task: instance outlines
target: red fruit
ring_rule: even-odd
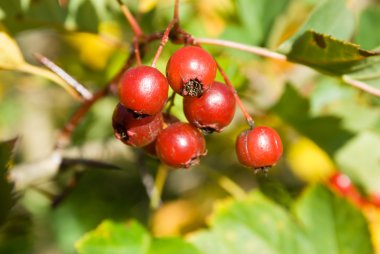
[[[208,89],[212,84],[216,75],[216,63],[212,56],[202,48],[193,46],[187,46],[178,50],[172,55],[167,64],[166,73],[169,83],[175,92],[185,96],[194,96],[198,97],[202,95],[204,91]]]
[[[153,116],[148,116],[141,118],[136,118],[135,115],[126,108],[119,103],[116,107],[113,114],[112,119],[112,124],[114,131],[115,137],[120,140],[124,143],[131,146],[136,147],[141,147],[147,145],[155,140],[158,134],[163,128],[163,119],[161,113]]]
[[[184,113],[188,121],[195,126],[207,132],[211,132],[215,131],[220,132],[232,121],[235,111],[235,101],[234,92],[231,88],[220,82],[214,82],[212,86],[200,97],[184,97],[183,104]]]
[[[121,78],[119,86],[119,99],[122,105],[133,111],[135,113],[139,115],[155,115],[161,111],[167,99],[168,93],[168,84],[164,75],[155,68],[148,66],[137,66],[126,71]]]
[[[255,171],[260,170],[266,171],[272,166],[277,163],[280,158],[282,154],[283,148],[281,140],[279,136],[275,130],[269,127],[260,126],[249,130],[242,132],[237,139],[236,144],[236,150],[237,156],[239,160],[243,165],[254,168]]]
[[[191,125],[187,123],[178,122],[172,124],[165,129],[161,131],[157,138],[156,143],[156,152],[159,159],[166,164],[170,166],[180,168],[180,167],[187,168],[198,163],[200,157],[205,155],[206,153],[205,141],[203,136],[196,128]]]
[[[367,201],[363,198],[361,194],[358,190],[352,183],[349,177],[346,175],[339,172],[334,173],[329,179],[329,183],[332,188],[338,192],[342,196],[346,197],[354,203],[359,206],[361,206],[365,205]]]

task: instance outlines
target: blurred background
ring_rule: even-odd
[[[221,133],[206,136],[208,153],[199,165],[186,170],[171,170],[162,193],[162,206],[156,210],[150,209],[150,200],[142,179],[154,180],[159,164],[157,160],[144,154],[143,150],[127,147],[114,138],[111,123],[112,112],[118,101],[116,96],[109,95],[94,104],[73,133],[71,143],[62,153],[68,165],[56,165],[54,149],[59,132],[81,103],[53,81],[32,55],[39,53],[49,58],[92,91],[103,89],[120,69],[129,55],[133,32],[122,14],[116,0],[69,0],[60,2],[52,0],[0,0],[0,141],[17,138],[10,169],[16,169],[16,191],[11,192],[12,200],[7,199],[8,192],[0,193],[1,210],[11,210],[0,226],[0,253],[46,253],[68,254],[75,253],[74,243],[106,218],[121,222],[134,218],[147,227],[154,236],[183,236],[205,227],[216,202],[227,197],[240,198],[248,191],[257,190],[286,210],[290,210],[304,189],[316,183],[326,186],[345,198],[364,215],[371,233],[371,243],[379,253],[379,233],[380,173],[380,99],[344,83],[340,79],[322,74],[304,66],[266,58],[218,46],[205,47],[223,67],[257,124],[272,126],[280,133],[284,146],[283,157],[267,176],[254,173],[238,163],[235,153],[235,139],[240,132],[248,127],[238,108],[232,123]],[[360,44],[366,50],[376,49],[380,44],[378,29],[380,22],[380,5],[379,1],[255,0],[188,0],[180,2],[180,25],[195,37],[219,38],[275,50],[285,48],[289,39],[314,17],[313,25],[336,38]],[[124,0],[146,34],[164,30],[172,18],[174,0]],[[156,66],[164,73],[167,60],[179,46],[168,42]],[[146,50],[143,62],[149,65],[160,42],[153,42]],[[181,98],[177,96],[172,113],[185,122]],[[341,182],[334,182],[340,174],[344,174],[344,185],[350,180],[355,191],[339,188]],[[69,163],[73,160],[85,159],[108,163],[104,164]],[[74,187],[65,195],[61,195],[71,183]],[[31,183],[29,172],[38,172]],[[60,196],[64,197],[52,207],[53,200]],[[108,164],[117,166],[119,170],[111,169]],[[317,16],[318,10],[327,16]],[[380,83],[374,83],[374,87],[380,88]]]

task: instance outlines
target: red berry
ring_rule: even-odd
[[[204,156],[206,153],[205,141],[203,136],[196,128],[191,125],[187,123],[178,122],[172,124],[165,129],[161,131],[157,138],[156,143],[156,152],[159,159],[166,164],[170,166],[180,168],[180,167],[187,168],[198,163],[199,161],[199,157]]]
[[[188,121],[195,126],[207,132],[211,132],[215,131],[220,132],[232,121],[235,111],[235,99],[233,90],[224,84],[219,82],[214,82],[212,86],[200,97],[184,97],[183,104],[184,113]]]
[[[175,92],[185,96],[194,96],[198,97],[202,95],[204,91],[209,88],[215,79],[217,66],[215,61],[211,55],[202,48],[193,46],[187,46],[178,50],[172,55],[167,64],[166,73],[169,83]]]
[[[161,113],[153,116],[148,116],[141,118],[136,118],[133,113],[119,103],[116,107],[113,114],[112,119],[112,124],[114,131],[115,137],[120,140],[124,143],[131,146],[136,147],[141,147],[147,145],[155,140],[158,134],[163,128],[163,119]]]
[[[237,156],[239,160],[243,165],[254,168],[256,170],[262,170],[266,171],[277,162],[280,158],[282,154],[283,149],[281,140],[279,136],[275,130],[269,127],[261,126],[242,132],[237,139],[236,144],[236,148]]]
[[[155,68],[148,66],[137,66],[126,71],[121,78],[119,86],[119,99],[122,105],[140,115],[155,115],[161,111],[167,99],[168,93],[168,84],[164,75]]]

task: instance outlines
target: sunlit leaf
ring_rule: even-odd
[[[24,59],[18,46],[16,42],[16,41],[3,31],[0,31],[0,69],[4,69],[11,70],[15,69],[20,66],[24,64]]]

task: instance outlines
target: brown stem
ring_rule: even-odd
[[[129,8],[120,0],[116,0],[118,3],[122,12],[126,18],[129,23],[131,27],[134,32],[135,36],[139,38],[143,36],[143,33],[138,23],[134,17],[129,10]]]
[[[246,108],[242,102],[235,89],[224,71],[221,66],[217,62],[217,67],[224,80],[226,84],[232,88],[234,92],[234,96],[237,103],[247,121],[251,129],[254,128],[254,121],[252,117],[249,114]]]
[[[93,94],[82,84],[75,79],[52,61],[46,57],[38,53],[33,54],[37,60],[46,67],[53,72],[63,80],[71,87],[75,90],[78,95],[84,100],[91,100],[93,96]]]
[[[134,37],[133,42],[134,56],[135,54],[136,60],[137,65],[141,65],[142,61],[141,63],[141,57],[140,53],[139,46],[138,38],[136,37]]]
[[[178,21],[178,19],[174,18],[169,24],[166,29],[162,37],[161,42],[158,48],[152,63],[152,67],[156,67],[157,62],[159,57],[162,52],[163,49],[165,45],[168,41],[169,37],[169,34],[171,30]]]

